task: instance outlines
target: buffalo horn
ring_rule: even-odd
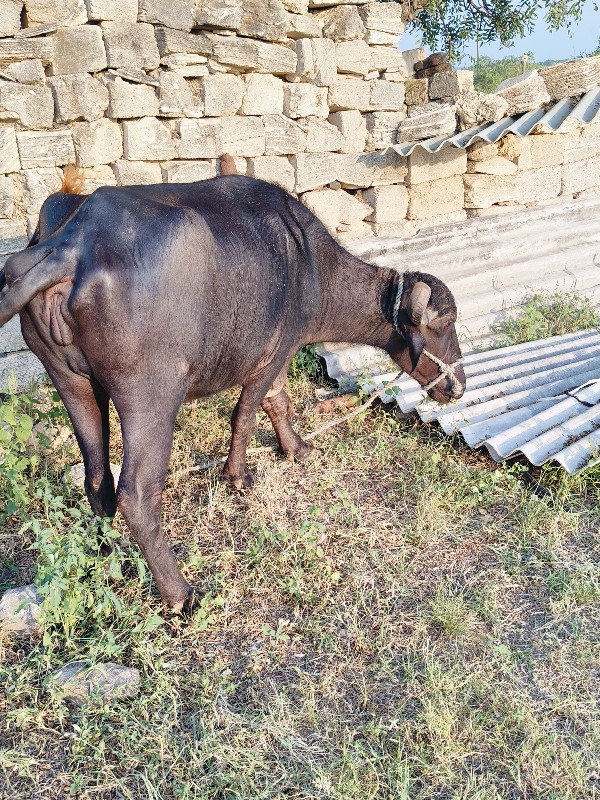
[[[417,282],[413,288],[410,297],[408,310],[409,316],[414,325],[420,326],[423,322],[423,318],[431,293],[431,289],[425,282]]]

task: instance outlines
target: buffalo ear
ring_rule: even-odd
[[[425,282],[417,281],[413,288],[409,300],[407,310],[409,317],[412,323],[417,326],[428,323],[433,317],[428,314],[427,307],[431,294],[431,289]]]

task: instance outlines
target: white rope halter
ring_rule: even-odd
[[[438,358],[427,350],[423,349],[421,354],[428,357],[438,367],[440,374],[427,384],[421,387],[425,392],[437,385],[442,379],[446,378],[450,379],[452,395],[458,397],[464,388],[462,384],[456,376],[455,371],[456,367],[463,362],[461,358],[450,364],[447,363]],[[399,335],[403,336],[398,325],[398,316],[401,305],[401,300],[403,289],[403,280],[400,276],[398,283],[397,293],[393,308],[393,324],[396,331]]]

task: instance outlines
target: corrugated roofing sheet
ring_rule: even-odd
[[[381,388],[381,397],[386,402],[395,402],[404,413],[415,410],[425,422],[438,422],[446,433],[459,432],[471,448],[485,446],[496,461],[501,461],[519,452],[536,466],[554,459],[570,473],[575,473],[600,461],[600,330],[591,330],[488,351],[471,353],[463,359],[468,388],[460,400],[447,405],[440,405],[429,399],[413,379],[404,375],[393,383],[394,372],[376,375],[361,382],[366,391]],[[350,370],[360,369],[359,348],[353,348],[352,363],[345,362],[343,353],[321,349],[332,377],[343,380]],[[363,372],[374,365],[366,360]],[[386,390],[393,385],[397,387],[396,394]],[[367,349],[364,357],[371,358],[371,349]]]
[[[415,142],[401,143],[389,146],[386,150],[391,148],[403,156],[408,156],[418,147],[434,154],[446,146],[464,149],[476,141],[496,142],[510,132],[522,138],[533,133],[565,133],[596,121],[600,122],[600,87],[593,87],[580,100],[568,98],[557,101],[548,111],[543,108],[521,114],[507,117],[497,122],[486,123],[458,133]]]

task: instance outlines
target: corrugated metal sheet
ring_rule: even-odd
[[[446,135],[416,142],[401,143],[385,148],[394,150],[399,154],[406,157],[418,147],[434,154],[446,146],[464,149],[476,141],[496,142],[509,133],[524,137],[530,134],[545,133],[564,133],[575,130],[595,121],[600,123],[600,87],[594,87],[579,100],[568,98],[557,101],[548,111],[542,108],[522,114],[507,117],[497,122],[486,123],[456,134]]]
[[[600,330],[592,330],[484,352],[470,353],[463,359],[468,388],[461,400],[442,406],[429,399],[414,380],[405,375],[393,383],[394,372],[376,375],[360,382],[369,391],[381,388],[381,397],[386,402],[395,402],[403,412],[416,410],[425,422],[438,422],[446,433],[459,432],[471,448],[485,446],[496,461],[501,461],[519,452],[536,466],[554,459],[570,473],[575,473],[600,461]],[[338,352],[322,348],[321,353],[326,361],[330,375],[344,384],[348,368],[368,373],[371,355],[366,351],[363,365],[359,352],[354,352],[351,364]],[[388,390],[390,386],[398,387],[395,394]]]

